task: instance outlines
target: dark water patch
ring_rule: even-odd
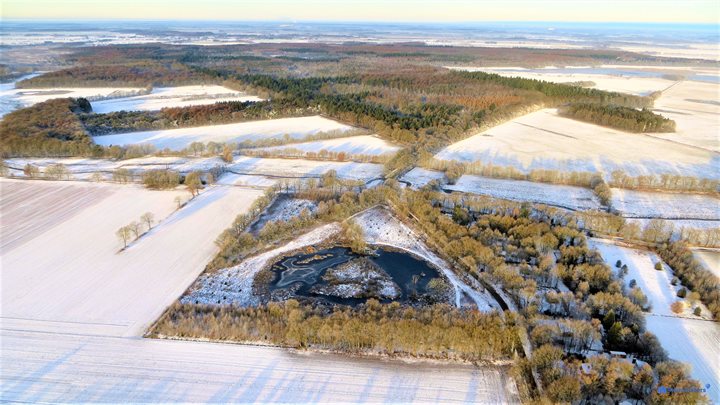
[[[270,269],[273,275],[269,288],[271,300],[276,300],[292,298],[305,299],[343,305],[355,306],[373,298],[385,303],[393,301],[404,303],[422,303],[447,302],[451,288],[443,276],[426,262],[407,253],[379,248],[371,255],[359,255],[344,247],[333,247],[308,254],[299,254],[281,259],[272,265]]]

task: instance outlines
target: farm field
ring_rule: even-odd
[[[24,402],[211,401],[290,401],[333,402],[351,399],[362,401],[516,402],[519,398],[506,368],[422,363],[411,364],[302,353],[277,348],[194,342],[137,339],[149,324],[191,283],[215,251],[213,239],[261,193],[241,188],[213,186],[175,214],[173,198],[180,191],[148,191],[132,185],[121,186],[91,183],[0,180],[3,195],[14,195],[14,199],[3,199],[3,214],[31,207],[60,205],[43,218],[3,222],[2,235],[21,233],[21,237],[8,242],[3,236],[2,315],[0,319],[0,337],[2,344],[0,395],[4,401]],[[115,239],[114,230],[150,209],[162,222],[123,253],[116,253],[120,242]],[[81,197],[71,207],[60,204],[71,196]],[[435,377],[442,371],[442,382]]]
[[[49,207],[48,215],[35,217],[30,221],[3,221],[3,235],[13,235],[12,239],[2,241],[3,249],[2,317],[26,320],[53,320],[52,327],[79,325],[114,336],[138,336],[197,276],[216,251],[214,238],[233,221],[236,215],[244,211],[263,192],[235,187],[213,186],[176,212],[175,196],[180,196],[186,200],[189,196],[186,191],[149,191],[134,185],[117,185],[85,183],[1,180],[3,195],[21,194],[26,197],[3,201],[3,213],[20,210],[27,205]],[[115,235],[116,229],[138,219],[145,212],[153,212],[157,223],[152,230],[130,245],[125,251],[118,253],[122,245]],[[63,201],[77,194],[86,196],[86,202],[78,207],[62,207]]]
[[[665,90],[660,98],[655,101],[654,111],[674,120],[677,128],[675,133],[668,133],[652,134],[656,137],[713,151],[720,152],[720,139],[718,135],[720,131],[720,102],[717,98],[720,94],[720,82],[712,83],[705,83],[689,81],[682,81]]]
[[[663,93],[654,103],[653,111],[675,121],[677,125],[676,132],[651,134],[655,137],[720,153],[720,139],[716,136],[720,131],[720,105],[717,100],[720,93],[720,70],[710,67],[674,67],[603,65],[598,67],[577,67],[530,69],[518,67],[502,67],[474,68],[453,67],[450,69],[495,73],[503,76],[518,77],[562,83],[593,82],[591,87],[603,90],[640,95],[646,95],[658,91]]]
[[[14,82],[0,85],[0,117],[18,108],[30,106],[34,104],[56,98],[64,98],[69,97],[76,98],[83,97],[91,100],[94,99],[112,97],[122,97],[136,94],[144,90],[139,88],[100,87],[90,88],[46,88],[20,89],[14,88]]]
[[[119,339],[115,337],[40,333],[15,329],[16,325],[0,324],[0,336],[3,342],[3,355],[0,359],[3,375],[0,385],[0,397],[9,402],[130,402],[139,403],[162,402],[215,402],[219,403],[282,402],[335,403],[340,402],[397,403],[401,402],[484,403],[515,403],[520,401],[507,369],[503,367],[393,362],[352,358],[346,356],[296,352],[280,348],[198,342],[144,339]]]
[[[520,117],[448,146],[436,155],[437,159],[467,162],[480,161],[498,166],[512,166],[525,172],[535,169],[551,169],[563,171],[584,171],[605,173],[607,177],[612,171],[620,169],[633,176],[648,174],[677,174],[705,178],[718,178],[717,168],[720,163],[720,157],[718,153],[645,135],[628,133],[558,116],[556,109],[544,109]]]
[[[337,153],[343,152],[347,154],[374,155],[393,154],[401,148],[373,135],[362,135],[356,136],[333,139],[300,143],[258,149],[256,150],[277,151],[282,151],[286,149],[296,150],[304,153],[309,152],[313,152],[317,153],[322,150]]]
[[[638,71],[620,66],[614,68],[585,66],[579,67],[568,66],[564,68],[558,67],[552,67],[533,69],[518,67],[448,67],[453,70],[470,71],[479,71],[509,77],[517,77],[561,83],[594,82],[591,87],[602,90],[641,95],[647,95],[655,91],[661,91],[673,85],[674,81],[663,79],[660,72],[644,72],[638,69]]]
[[[368,181],[381,176],[383,172],[383,166],[379,164],[347,162],[319,161],[300,159],[256,158],[252,157],[240,156],[235,158],[232,164],[227,166],[229,171],[236,174],[266,175],[275,177],[296,178],[319,177],[331,170],[335,170],[339,178]]]
[[[496,198],[530,202],[556,206],[573,210],[586,210],[601,209],[601,203],[590,189],[579,187],[561,185],[538,183],[526,181],[488,178],[474,175],[464,175],[453,185],[447,185],[442,188],[448,190],[485,195]]]
[[[329,119],[318,116],[308,116],[310,117],[287,118],[246,122],[240,123],[165,130],[145,131],[92,137],[95,143],[104,146],[117,145],[121,146],[137,144],[150,144],[159,149],[181,150],[193,142],[199,142],[206,143],[211,141],[221,143],[229,143],[274,138],[281,138],[286,135],[295,139],[319,132],[338,130],[343,131],[349,130],[351,127]]]
[[[720,363],[716,361],[720,356],[720,325],[704,318],[710,315],[705,308],[703,318],[692,315],[689,305],[681,315],[674,314],[670,309],[670,305],[679,299],[675,292],[681,287],[671,285],[672,272],[664,263],[662,271],[654,270],[654,264],[660,260],[655,254],[648,252],[614,245],[610,242],[597,239],[590,239],[590,246],[598,250],[608,265],[613,266],[618,259],[628,266],[628,274],[623,278],[627,284],[634,279],[639,287],[647,296],[652,306],[650,313],[646,315],[647,329],[657,335],[661,343],[671,358],[688,363],[692,366],[692,375],[703,384],[709,383],[712,388],[708,394],[713,402],[720,400],[720,388],[716,383],[720,378]]]
[[[216,166],[222,166],[226,164],[219,157],[203,158],[195,158],[168,156],[159,157],[155,156],[137,158],[121,160],[78,158],[22,158],[6,159],[5,163],[9,168],[10,175],[17,177],[24,177],[23,169],[26,164],[31,164],[35,166],[42,172],[50,165],[61,164],[67,168],[73,179],[84,180],[90,179],[94,173],[101,173],[104,179],[109,179],[113,171],[119,169],[127,169],[137,174],[147,170],[158,169],[165,169],[176,170],[182,173],[186,173],[195,170],[202,170],[206,171]]]
[[[181,157],[161,157],[150,156],[141,158],[121,160],[74,158],[8,159],[4,162],[9,168],[10,175],[20,178],[24,177],[23,168],[28,163],[38,167],[42,173],[48,166],[55,164],[63,164],[69,171],[73,180],[89,180],[96,173],[100,173],[104,180],[110,180],[114,170],[125,169],[132,171],[136,175],[148,170],[159,169],[175,170],[184,174],[194,171],[207,171],[215,167],[223,167],[229,171],[218,179],[218,184],[237,185],[270,186],[281,178],[316,178],[331,170],[335,170],[339,178],[368,181],[381,176],[383,172],[383,166],[379,164],[367,163],[323,161],[300,159],[260,158],[241,156],[235,157],[234,162],[229,164],[216,157],[195,158]]]
[[[707,195],[697,195],[638,191],[613,188],[611,204],[613,208],[617,210],[624,216],[630,218],[654,218],[700,220],[720,220],[720,199]]]
[[[262,101],[260,98],[217,85],[193,85],[195,86],[162,87],[154,88],[150,94],[91,102],[94,113],[107,113],[119,111],[150,111],[173,107],[183,107],[233,101]]]

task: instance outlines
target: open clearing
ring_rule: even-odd
[[[193,142],[207,143],[211,141],[219,143],[229,143],[272,138],[281,138],[287,135],[291,138],[296,139],[319,132],[334,131],[345,131],[351,129],[351,127],[320,116],[308,116],[310,117],[287,118],[208,126],[163,130],[145,131],[92,137],[95,143],[104,146],[117,145],[122,146],[136,144],[150,144],[160,149],[181,150]]]
[[[151,111],[171,107],[183,107],[233,101],[261,101],[262,99],[218,85],[196,85],[192,86],[166,87],[153,88],[150,94],[91,102],[94,113],[106,113],[118,111]]]
[[[499,166],[511,166],[525,172],[535,169],[551,169],[563,171],[579,171],[600,172],[609,175],[613,170],[621,169],[633,176],[649,174],[676,174],[715,179],[720,177],[717,170],[720,165],[720,154],[647,135],[628,133],[558,116],[556,109],[544,109],[520,117],[448,146],[436,155],[437,159],[470,162],[478,161]]]
[[[671,358],[688,363],[692,366],[692,376],[700,381],[701,385],[710,384],[711,388],[708,394],[713,402],[720,402],[720,388],[717,384],[720,378],[720,327],[717,323],[694,316],[688,306],[683,314],[677,315],[670,310],[670,304],[679,299],[675,292],[681,287],[671,285],[672,272],[664,263],[662,271],[654,270],[654,263],[660,260],[654,253],[614,245],[610,242],[597,239],[590,239],[590,246],[598,250],[608,265],[613,266],[618,259],[628,266],[628,273],[624,278],[626,285],[632,280],[636,280],[638,287],[645,293],[652,304],[652,309],[646,316],[647,329],[656,335]],[[705,317],[709,315],[706,308],[704,310]]]
[[[517,402],[519,398],[506,368],[426,363],[408,363],[299,352],[277,348],[213,343],[139,339],[147,326],[191,284],[215,252],[214,239],[239,212],[243,212],[261,192],[235,187],[213,186],[175,214],[173,197],[186,191],[150,191],[134,186],[64,182],[0,180],[3,213],[60,204],[43,218],[32,218],[29,231],[22,221],[3,222],[2,283],[0,329],[0,402],[255,402],[340,402],[345,401],[392,402],[473,402],[488,403]],[[120,242],[115,239],[114,230],[148,211],[153,211],[163,221],[126,251],[116,255]],[[81,201],[72,206],[62,206],[64,200],[79,194]],[[5,236],[12,235],[14,245],[7,247]]]
[[[712,196],[638,191],[612,188],[612,207],[620,212],[624,217],[633,218],[648,218],[720,220],[720,200]]]
[[[362,135],[343,138],[316,141],[292,144],[258,149],[258,150],[277,151],[281,151],[285,149],[292,149],[304,152],[318,152],[322,150],[338,153],[342,152],[353,155],[376,155],[391,154],[396,152],[401,148],[373,135]]]

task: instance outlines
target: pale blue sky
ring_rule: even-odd
[[[158,0],[0,0],[2,18],[15,19],[153,19],[170,20],[177,19],[200,20],[345,21],[415,21],[452,22],[493,21],[531,21],[705,23],[718,24],[720,17],[720,0],[491,0],[447,0],[441,1],[415,0]]]

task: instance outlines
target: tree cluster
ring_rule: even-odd
[[[645,108],[638,110],[638,109],[614,105],[605,105],[589,103],[573,103],[568,106],[560,109],[561,115],[571,118],[599,125],[637,133],[675,132],[675,122],[651,111]]]
[[[464,311],[440,304],[423,308],[406,308],[396,303],[382,304],[371,298],[367,303],[354,308],[336,308],[328,314],[321,308],[300,304],[294,300],[257,307],[223,307],[175,303],[152,328],[151,335],[270,343],[278,345],[301,348],[315,348],[347,352],[475,361],[510,357],[519,349],[520,343],[516,326],[503,320],[497,313],[486,314],[476,311]]]

